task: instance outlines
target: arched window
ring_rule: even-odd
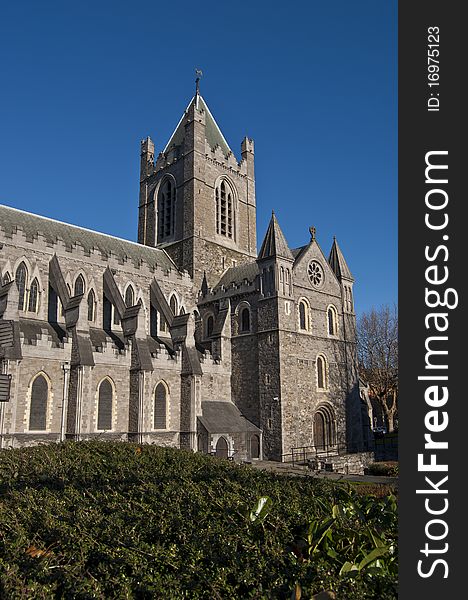
[[[178,302],[176,297],[175,294],[172,294],[170,298],[169,305],[174,316],[176,316],[178,313]]]
[[[85,284],[83,276],[80,274],[75,281],[74,288],[74,294],[75,296],[79,295],[83,295],[85,290]]]
[[[46,430],[47,412],[47,407],[49,391],[48,383],[43,375],[38,375],[33,381],[31,389],[31,398],[29,420],[29,430],[34,431],[42,431]]]
[[[167,429],[167,389],[164,383],[161,382],[157,384],[155,389],[154,400],[154,429]]]
[[[6,273],[3,276],[3,280],[2,280],[4,285],[10,282],[11,280],[10,274],[8,272],[4,272]]]
[[[211,337],[214,327],[214,317],[211,315],[209,315],[206,322],[206,337]]]
[[[108,379],[104,379],[99,386],[98,401],[98,409],[97,430],[112,430],[112,414],[113,392],[112,385]]]
[[[328,374],[327,363],[326,359],[323,355],[319,355],[316,360],[317,376],[317,386],[319,390],[328,390]]]
[[[35,278],[32,283],[30,287],[28,305],[28,311],[30,312],[37,313],[38,308],[39,286],[37,278]]]
[[[88,321],[93,322],[94,322],[95,316],[95,296],[93,290],[91,289],[88,294],[87,299],[87,315]]]
[[[240,331],[242,332],[246,332],[250,331],[250,312],[249,308],[245,307],[241,309],[240,314]]]
[[[304,300],[299,300],[299,329],[303,331],[310,331],[310,318],[309,307],[308,303]]]
[[[338,321],[336,308],[334,306],[330,306],[327,311],[327,315],[328,333],[330,335],[335,336],[337,335],[338,327]]]
[[[215,190],[216,210],[216,229],[217,233],[231,239],[235,239],[235,228],[234,201],[233,192],[226,180],[222,179],[217,185]]]
[[[166,178],[162,183],[159,189],[157,206],[158,214],[158,241],[163,241],[174,234],[175,222],[175,195],[176,193],[174,181],[170,178]]]
[[[130,307],[134,306],[135,302],[134,301],[134,292],[133,288],[130,284],[126,289],[125,296],[125,303],[126,307]]]
[[[23,261],[18,267],[16,271],[15,279],[18,292],[18,309],[21,311],[25,310],[26,300],[26,294],[27,270],[26,266]]]

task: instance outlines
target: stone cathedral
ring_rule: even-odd
[[[241,460],[262,459],[280,460],[295,447],[310,447],[320,451],[361,451],[365,438],[356,359],[352,274],[335,239],[327,258],[317,241],[314,227],[305,230],[307,244],[290,249],[274,213],[257,253],[254,141],[244,138],[238,162],[199,91],[198,82],[196,92],[166,146],[155,158],[155,145],[149,137],[141,142],[138,243],[129,241],[0,205],[0,431],[2,448],[68,440],[111,439],[183,448]]]

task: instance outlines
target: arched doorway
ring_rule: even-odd
[[[255,434],[251,436],[251,458],[254,459],[258,459],[260,456],[260,439],[258,435]]]
[[[313,426],[314,444],[317,451],[322,451],[327,450],[331,447],[336,445],[335,420],[333,408],[327,405],[321,405],[314,416]]]
[[[220,458],[224,458],[227,459],[228,457],[228,446],[227,442],[224,437],[220,437],[216,445],[216,456]]]
[[[323,415],[319,412],[317,412],[314,417],[314,443],[316,450],[325,450],[326,441],[325,436],[325,426],[324,419]]]

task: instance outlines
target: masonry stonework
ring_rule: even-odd
[[[245,137],[238,161],[197,89],[168,143],[156,157],[154,143],[149,137],[142,142],[137,244],[0,205],[0,373],[10,381],[8,396],[0,404],[0,436],[2,448],[68,440],[115,439],[177,447],[247,460],[258,458],[281,460],[296,447],[314,448],[318,456],[344,447],[358,453],[368,437],[363,424],[356,361],[355,317],[352,296],[354,279],[335,239],[327,260],[310,228],[310,241],[298,249],[290,249],[274,214],[257,254],[254,141]]]

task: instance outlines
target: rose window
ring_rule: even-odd
[[[308,274],[310,282],[316,287],[318,287],[323,283],[324,275],[323,270],[319,263],[313,260],[308,267]]]

